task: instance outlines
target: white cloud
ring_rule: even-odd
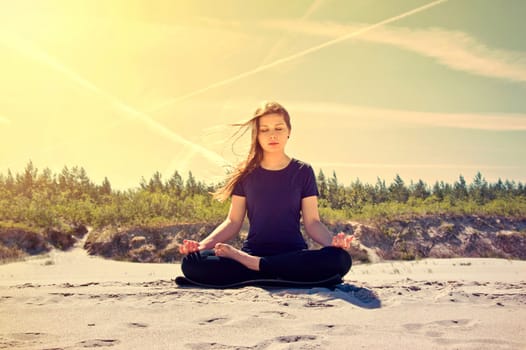
[[[353,38],[358,40],[396,46],[434,59],[441,64],[453,69],[477,75],[517,81],[526,82],[526,53],[487,47],[487,46],[468,34],[460,31],[450,31],[438,28],[422,29],[417,29],[389,26],[381,26]],[[369,24],[344,25],[331,22],[319,22],[303,20],[280,20],[278,21],[265,21],[260,24],[265,27],[277,29],[288,32],[294,32],[317,37],[324,37],[332,40],[344,36],[348,33],[353,33],[369,27]]]
[[[465,113],[441,113],[405,110],[377,108],[351,105],[324,103],[318,103],[314,102],[310,103],[300,102],[300,103],[287,103],[289,111],[294,115],[299,114],[305,115],[312,114],[317,116],[323,115],[329,118],[332,116],[345,117],[339,119],[339,123],[349,123],[350,126],[362,125],[362,123],[370,126],[372,121],[395,123],[399,124],[403,123],[407,125],[467,129],[473,129],[493,131],[526,131],[526,114],[511,114],[499,113],[487,114]]]

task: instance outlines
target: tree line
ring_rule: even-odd
[[[177,171],[168,179],[164,181],[160,172],[155,172],[149,180],[142,178],[137,188],[125,190],[114,190],[108,178],[104,178],[101,184],[97,184],[92,181],[83,167],[65,167],[57,174],[47,168],[41,171],[35,168],[32,162],[29,162],[22,173],[13,174],[10,170],[6,175],[0,173],[0,222],[22,223],[26,225],[46,228],[51,226],[67,230],[67,226],[84,225],[97,227],[141,225],[150,225],[177,222],[218,221],[228,210],[226,203],[220,203],[212,199],[209,193],[217,187],[197,180],[190,171],[185,181]]]
[[[520,197],[526,197],[526,186],[520,182],[499,179],[494,183],[489,183],[480,172],[476,174],[471,184],[468,185],[464,177],[460,175],[458,180],[451,184],[440,181],[436,181],[431,187],[422,180],[411,182],[408,186],[400,176],[396,175],[391,184],[387,186],[385,180],[378,178],[375,185],[363,183],[358,179],[347,186],[341,185],[335,172],[328,179],[321,169],[317,177],[317,182],[322,206],[334,209],[356,208],[369,204],[377,204],[389,202],[407,203],[410,199],[421,200],[447,201],[451,202],[462,201],[471,201],[483,205],[497,199]]]
[[[211,193],[222,184],[208,184],[197,180],[190,171],[185,178],[176,170],[167,180],[159,172],[155,172],[150,179],[142,179],[136,188],[125,190],[114,190],[108,178],[104,178],[101,184],[94,184],[83,167],[65,167],[57,174],[46,168],[40,172],[30,161],[22,173],[0,174],[0,222],[18,224],[44,228],[54,227],[66,229],[70,226],[82,224],[99,228],[110,226],[154,225],[178,222],[218,222],[223,219],[228,211],[228,203],[221,203],[212,199]],[[398,174],[388,186],[380,177],[375,184],[363,183],[358,179],[348,185],[341,184],[335,172],[328,178],[321,170],[316,177],[320,195],[319,199],[322,215],[328,219],[347,220],[353,217],[384,216],[388,213],[394,215],[398,213],[461,212],[490,212],[506,215],[526,215],[526,186],[520,182],[498,180],[495,184],[487,182],[480,171],[469,185],[461,175],[452,185],[441,181],[430,186],[421,180],[406,184]]]

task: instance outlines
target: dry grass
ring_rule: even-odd
[[[26,254],[21,250],[17,248],[11,248],[7,247],[0,243],[0,263],[4,264],[6,263],[23,260],[22,259],[28,254]]]

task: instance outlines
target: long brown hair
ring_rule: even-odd
[[[232,125],[240,127],[234,135],[235,138],[237,136],[236,140],[243,136],[250,128],[251,132],[251,146],[247,158],[239,164],[227,178],[224,186],[213,193],[213,198],[223,201],[227,199],[231,196],[235,186],[240,181],[258,167],[263,158],[263,151],[257,139],[259,127],[259,121],[260,117],[270,114],[277,114],[282,115],[290,133],[291,127],[290,116],[286,109],[283,106],[276,102],[264,102],[256,110],[253,117],[248,122]]]

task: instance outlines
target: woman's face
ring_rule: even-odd
[[[290,132],[282,115],[273,113],[271,114],[265,115],[259,118],[258,136],[257,139],[264,152],[283,152],[289,137]]]

